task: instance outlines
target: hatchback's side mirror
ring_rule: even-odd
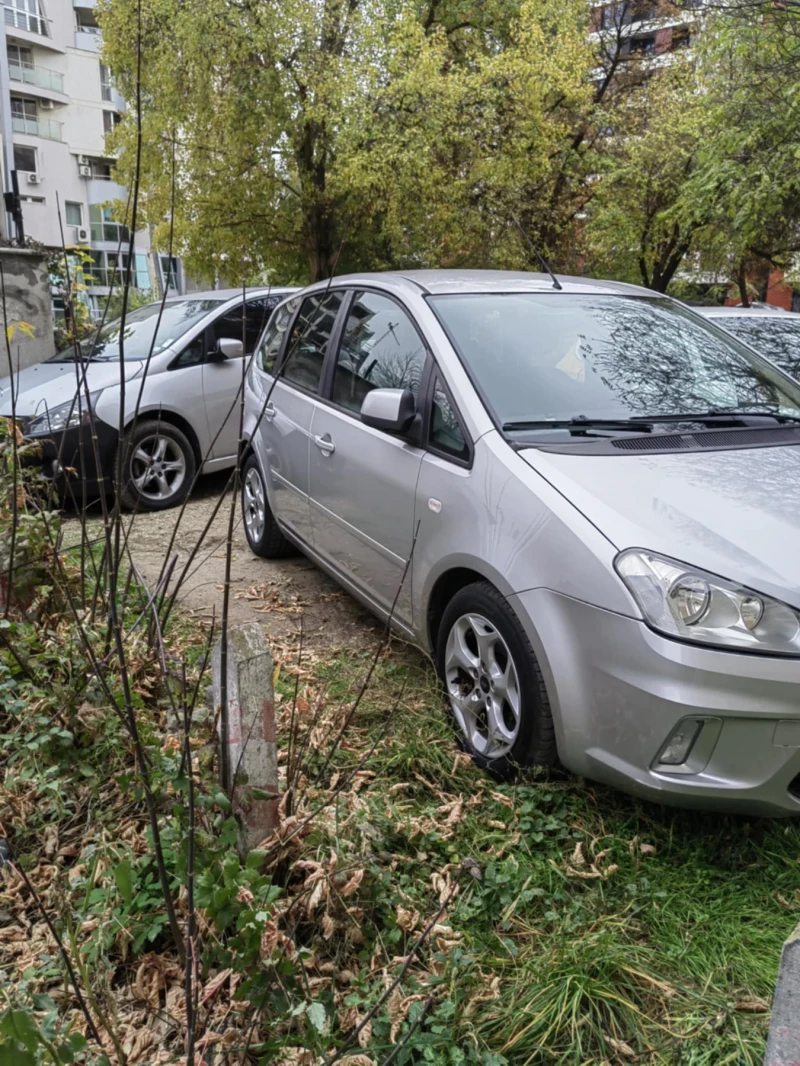
[[[363,401],[360,414],[362,422],[367,425],[391,433],[405,433],[410,427],[416,414],[415,401],[412,393],[409,389],[377,388],[369,392]]]
[[[218,340],[216,348],[209,352],[208,357],[209,361],[214,362],[221,362],[227,359],[234,359],[242,357],[244,351],[242,340],[231,338],[222,338]]]

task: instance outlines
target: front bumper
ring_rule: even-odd
[[[85,491],[88,495],[97,494],[102,484],[108,491],[113,483],[114,462],[119,435],[117,430],[95,416],[94,427],[97,439],[97,457],[92,439],[92,427],[88,425],[75,426],[59,432],[52,433],[45,437],[29,438],[40,447],[39,456],[28,456],[24,465],[40,468],[41,472],[62,494],[79,502]]]
[[[774,816],[800,815],[800,661],[694,647],[659,636],[640,621],[603,610],[547,590],[534,590],[511,598],[539,657],[553,708],[560,758],[568,770],[652,800],[679,806]],[[704,720],[693,753],[682,767],[663,766],[657,761],[667,740],[686,717]]]

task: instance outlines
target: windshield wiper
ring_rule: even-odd
[[[518,431],[542,429],[567,429],[573,432],[580,432],[588,429],[629,430],[639,432],[652,432],[652,426],[649,419],[613,419],[591,418],[583,415],[579,415],[568,419],[546,419],[527,421],[515,421],[502,423],[502,431]]]
[[[653,423],[684,422],[713,423],[720,422],[735,422],[747,419],[748,423],[757,425],[759,419],[767,419],[780,422],[800,422],[800,416],[784,414],[776,411],[768,411],[727,408],[712,408],[704,412],[698,412],[674,413],[662,415],[644,415],[640,417]]]

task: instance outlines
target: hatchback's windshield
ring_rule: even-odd
[[[663,298],[557,293],[511,293],[434,296],[429,299],[498,423],[511,428],[512,423],[580,418],[611,420],[725,409],[772,411],[800,416],[800,388],[787,381],[742,345],[683,307]]]
[[[211,299],[188,299],[165,302],[159,323],[160,303],[153,303],[130,312],[126,317],[122,348],[125,361],[146,360],[151,352],[156,355],[172,344],[211,311],[220,306],[223,301]],[[120,360],[121,319],[102,326],[100,330],[80,342],[81,358],[101,361]],[[54,361],[72,360],[74,356],[70,347],[54,357]],[[154,345],[153,340],[158,325],[158,332]]]
[[[746,342],[785,371],[795,377],[800,376],[800,315],[793,317],[776,316],[772,318],[768,313],[762,316],[726,316],[715,319],[718,323],[737,337]]]

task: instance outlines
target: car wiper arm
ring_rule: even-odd
[[[631,430],[639,432],[652,432],[652,426],[650,420],[645,418],[627,419],[613,419],[591,418],[583,415],[579,415],[568,419],[545,419],[526,421],[514,421],[503,423],[502,431],[519,431],[540,429],[561,428],[576,431],[595,428],[613,430]]]

